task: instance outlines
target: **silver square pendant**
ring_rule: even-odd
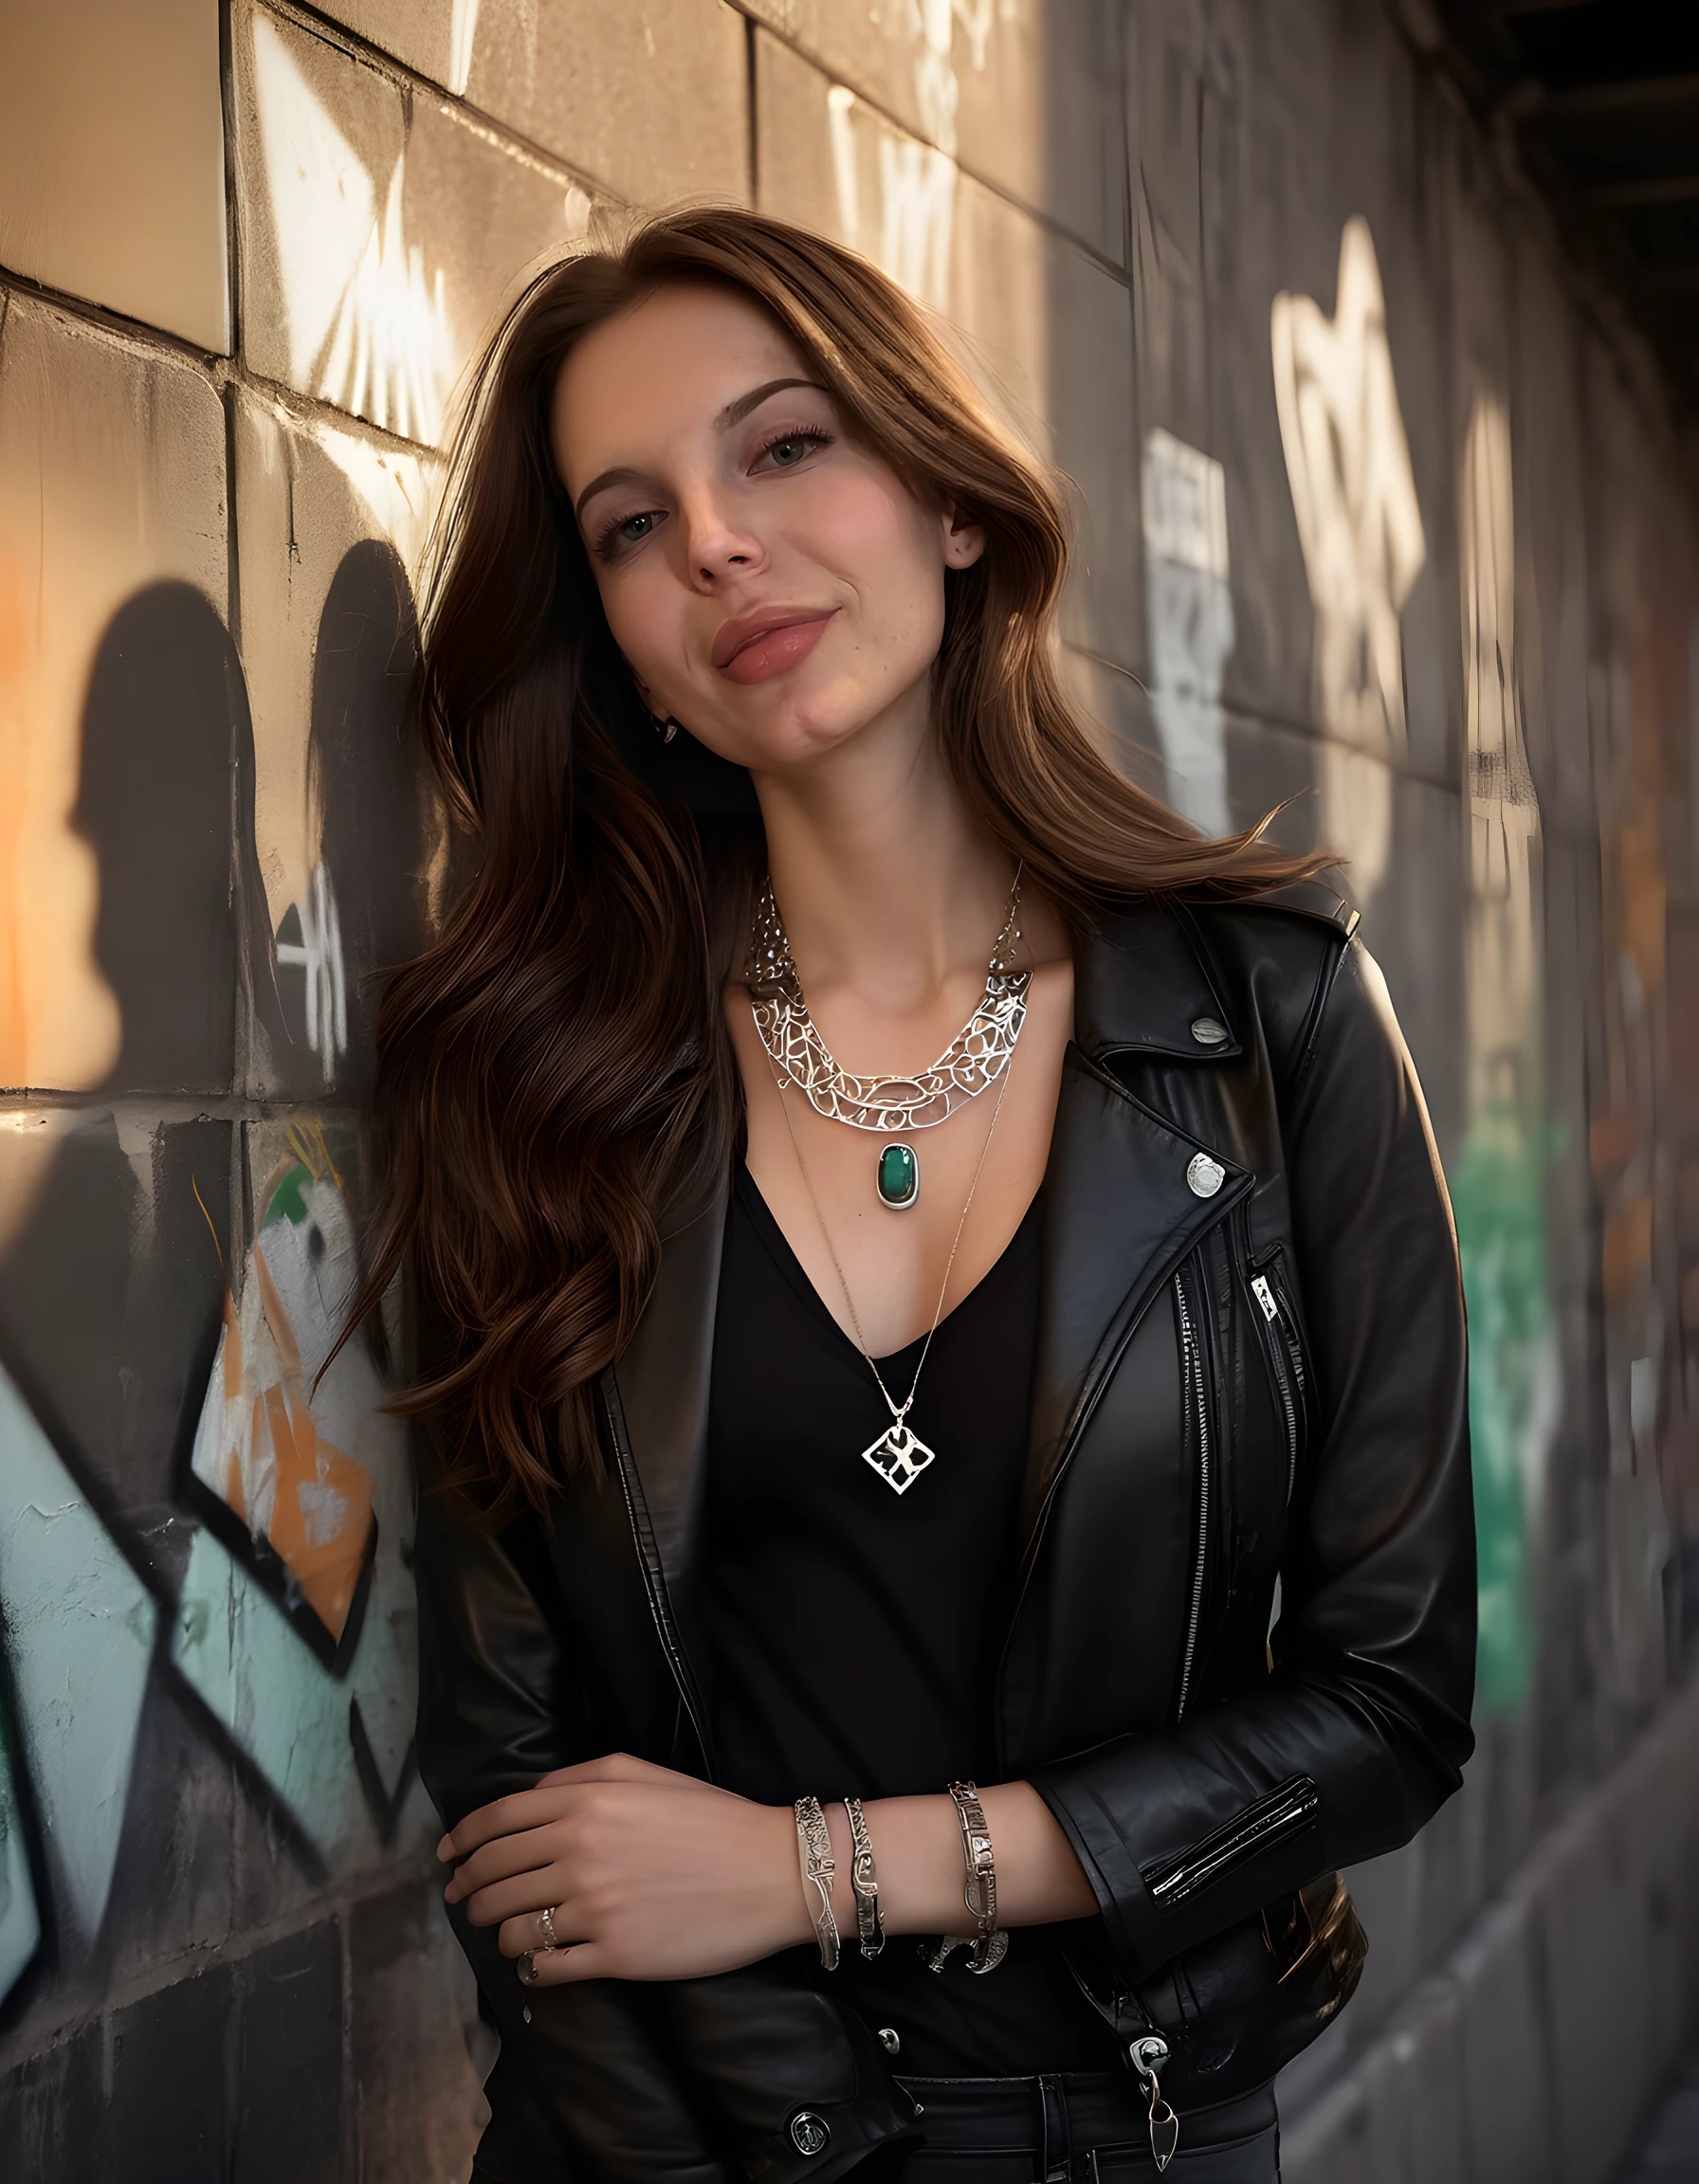
[[[862,1460],[870,1465],[898,1495],[904,1494],[923,1471],[935,1461],[935,1452],[916,1436],[904,1423],[894,1423],[878,1439],[862,1452]]]

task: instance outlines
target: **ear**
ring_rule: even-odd
[[[963,517],[956,509],[948,509],[941,518],[945,567],[963,570],[977,561],[985,550],[985,534],[981,525]]]

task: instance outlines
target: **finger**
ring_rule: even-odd
[[[464,1860],[444,1887],[445,1901],[451,1903],[465,1900],[482,1886],[510,1878],[518,1873],[540,1869],[555,1863],[562,1843],[553,1825],[495,1839]]]
[[[500,1924],[502,1920],[527,1915],[533,1917],[543,1909],[564,1902],[566,1875],[558,1866],[529,1872],[478,1890],[466,1903],[467,1921],[477,1929]],[[521,1948],[537,1946],[533,1938],[521,1943]]]
[[[538,1785],[539,1790],[598,1782],[689,1784],[700,1787],[699,1780],[622,1752],[556,1770],[542,1776]]]
[[[463,1858],[495,1838],[526,1830],[557,1816],[560,1801],[557,1792],[539,1786],[530,1790],[511,1793],[467,1814],[439,1843],[438,1855],[454,1859]]]
[[[602,1944],[586,1942],[534,1956],[538,1986],[552,1986],[612,1976],[612,1968],[608,1959],[609,1953]]]
[[[575,1933],[570,1915],[564,1905],[551,1905],[553,1929],[557,1938],[552,1945],[541,1924],[542,1912],[528,1911],[504,1919],[501,1924],[498,1937],[500,1954],[510,1958],[516,1958],[526,1951],[541,1954],[552,1946],[558,1948],[581,1945],[581,1937]]]

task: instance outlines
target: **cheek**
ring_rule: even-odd
[[[842,483],[821,506],[810,513],[817,558],[852,586],[862,605],[865,636],[883,654],[906,654],[918,645],[936,645],[942,627],[943,568],[939,527],[926,512],[892,482],[875,476]]]
[[[652,556],[608,581],[597,579],[603,607],[613,639],[637,677],[654,686],[667,678],[669,664],[676,664],[679,643],[678,588],[664,568],[657,571],[649,565],[660,557]]]

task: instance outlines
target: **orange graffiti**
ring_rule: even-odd
[[[298,1584],[304,1598],[333,1639],[339,1641],[347,1625],[374,1529],[374,1483],[368,1468],[320,1434],[309,1405],[299,1341],[261,1244],[256,1240],[250,1254],[265,1341],[244,1343],[240,1315],[227,1277],[224,1305],[223,1392],[227,1431],[233,1429],[224,1467],[223,1500],[260,1537],[260,1528],[249,1507],[247,1480],[269,1472],[274,1485],[263,1534]],[[313,1150],[311,1140],[290,1132],[296,1151]],[[277,1180],[274,1175],[261,1198],[266,1204]]]

